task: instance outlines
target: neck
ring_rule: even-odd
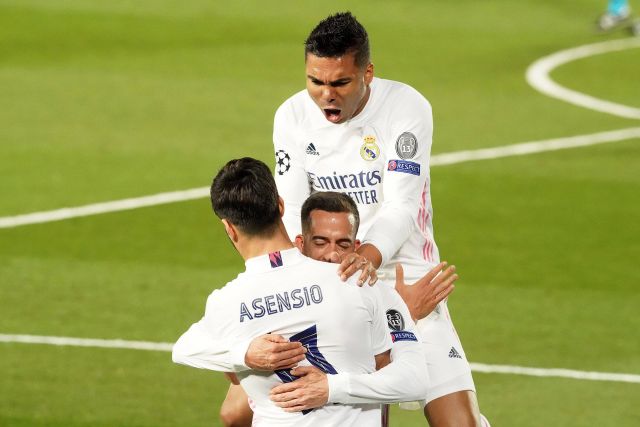
[[[371,92],[370,86],[367,86],[365,95],[362,100],[360,104],[354,113],[352,117],[353,118],[355,118],[364,108],[370,96],[370,92]]]
[[[279,226],[271,236],[265,237],[258,236],[252,237],[245,237],[242,242],[239,242],[235,245],[238,251],[245,261],[248,259],[278,251],[290,249],[294,247],[285,230],[284,225],[280,222]]]

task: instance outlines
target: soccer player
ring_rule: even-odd
[[[291,387],[275,387],[272,392],[272,398],[278,405],[290,411],[310,409],[328,402],[351,403],[387,403],[400,401],[405,394],[405,388],[412,385],[406,383],[404,372],[406,367],[422,363],[423,356],[411,343],[416,339],[413,322],[409,320],[420,318],[431,312],[438,303],[452,292],[457,275],[453,266],[445,268],[445,263],[441,263],[418,282],[411,286],[404,284],[400,275],[396,287],[403,297],[389,287],[381,286],[390,333],[394,342],[391,352],[392,363],[376,374],[355,376],[351,375],[326,376],[310,367],[294,371],[302,379],[289,383]],[[360,219],[357,207],[352,199],[345,194],[332,192],[317,192],[310,196],[302,205],[301,216],[303,234],[296,236],[295,243],[303,254],[317,260],[335,262],[347,255],[353,253],[360,244],[356,237]],[[247,401],[247,397],[240,386],[232,384],[221,410],[221,418],[226,426],[250,426],[252,413]],[[258,354],[258,350],[253,350],[247,355],[253,359],[266,359],[269,354]],[[409,309],[401,299],[412,300],[413,306]],[[339,386],[348,383],[348,388]]]
[[[276,183],[285,203],[284,223],[290,235],[300,234],[300,221],[297,214],[304,200],[314,191],[337,191],[351,196],[358,205],[362,221],[358,236],[363,243],[356,251],[379,268],[379,276],[385,282],[393,285],[396,263],[402,264],[409,282],[415,282],[440,260],[433,234],[429,168],[429,160],[432,138],[432,118],[430,104],[419,92],[403,83],[375,78],[366,29],[348,12],[329,16],[314,28],[305,42],[306,88],[285,101],[275,113],[273,137],[276,157]],[[424,413],[432,427],[453,426],[480,426],[480,416],[470,367],[452,323],[444,300],[429,316],[417,323],[422,337],[431,381]],[[346,257],[341,268],[347,277],[354,268],[351,257]]]
[[[211,198],[214,211],[221,220],[232,243],[245,260],[246,271],[209,296],[204,317],[183,334],[173,348],[173,361],[199,368],[238,373],[237,378],[254,403],[254,425],[310,426],[315,425],[354,426],[375,425],[380,422],[380,406],[374,404],[328,405],[309,412],[287,413],[269,401],[269,390],[277,384],[294,380],[296,371],[281,368],[272,373],[246,369],[245,342],[250,349],[258,337],[271,332],[302,344],[307,365],[312,365],[329,374],[365,374],[388,362],[388,351],[391,345],[387,324],[377,287],[358,287],[353,280],[346,284],[337,278],[335,265],[319,262],[303,256],[292,244],[281,221],[283,205],[268,167],[257,160],[244,158],[228,162],[214,179],[211,189]],[[418,387],[404,397],[412,400],[426,391],[421,385],[428,381],[426,368],[410,367],[417,378],[413,383]],[[232,351],[238,346],[244,350],[239,353]]]

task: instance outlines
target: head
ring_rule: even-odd
[[[305,43],[305,56],[307,87],[308,93],[324,114],[326,119],[333,123],[342,123],[354,117],[364,108],[369,96],[369,86],[373,78],[373,65],[370,61],[370,56],[368,36],[366,31],[350,12],[334,14],[320,22],[309,35]]]
[[[215,213],[222,221],[228,236],[237,247],[237,236],[268,238],[276,232],[281,221],[281,213],[283,212],[282,201],[279,197],[274,179],[268,167],[263,162],[246,156],[245,158],[231,160],[220,170],[214,179],[210,191],[212,206]]]
[[[356,204],[348,195],[334,192],[318,192],[311,195],[303,204],[301,212],[302,234],[296,237],[296,245],[303,254],[317,260],[332,262],[332,256],[336,253],[341,256],[344,254],[354,252],[360,244],[356,237],[359,224],[359,214]]]

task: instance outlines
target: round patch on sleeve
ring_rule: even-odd
[[[279,150],[275,152],[276,166],[276,170],[278,175],[282,175],[287,172],[290,168],[290,157],[287,152],[283,150]]]
[[[403,132],[398,138],[396,142],[396,152],[398,156],[402,159],[410,159],[416,156],[418,145],[417,140],[414,134],[410,132]]]
[[[392,309],[386,310],[386,314],[389,328],[395,331],[400,331],[404,329],[404,320],[402,315],[399,311]]]

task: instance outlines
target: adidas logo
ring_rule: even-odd
[[[448,355],[449,358],[457,358],[462,359],[462,357],[457,351],[454,347],[451,347],[451,349]]]
[[[309,144],[306,149],[306,154],[318,156],[319,154],[319,153],[316,149],[313,143],[309,143]]]

